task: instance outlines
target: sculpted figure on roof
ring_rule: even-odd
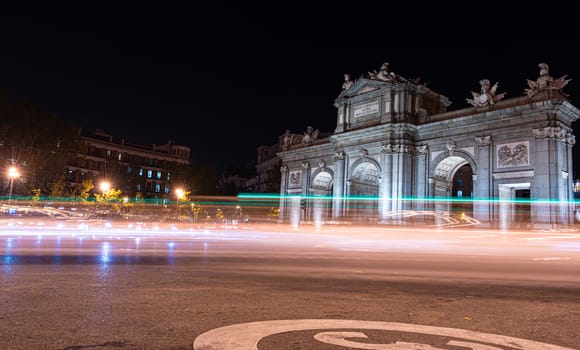
[[[343,91],[344,90],[347,90],[351,88],[354,84],[352,80],[350,78],[350,74],[344,74],[344,82],[342,86]]]
[[[319,134],[319,129],[314,130],[313,126],[308,126],[306,132],[305,130],[304,135],[302,139],[302,145],[311,145],[317,138]]]
[[[381,65],[381,66],[378,73],[375,69],[371,72],[368,72],[369,78],[374,80],[378,80],[388,82],[398,82],[398,79],[395,73],[391,72],[388,71],[389,64],[390,63],[386,62]]]
[[[496,94],[496,91],[498,87],[497,81],[493,86],[490,85],[490,81],[487,79],[480,80],[481,89],[480,93],[474,92],[472,90],[473,99],[466,99],[468,103],[472,105],[477,107],[488,106],[492,106],[504,97],[506,93]]]
[[[529,96],[527,97],[532,97],[540,92],[545,91],[556,91],[560,92],[563,96],[569,96],[561,91],[564,86],[568,84],[571,79],[566,79],[567,75],[562,76],[556,79],[553,78],[549,73],[549,66],[545,63],[539,63],[540,72],[540,76],[535,81],[527,80],[528,86],[529,87],[525,89],[525,93]]]

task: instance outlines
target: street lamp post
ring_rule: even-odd
[[[8,205],[12,204],[11,203],[11,200],[13,188],[13,185],[14,179],[18,178],[20,176],[19,172],[17,168],[13,166],[11,166],[8,170],[8,172],[7,173],[10,180],[9,181],[9,188]]]

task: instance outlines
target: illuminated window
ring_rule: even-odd
[[[148,170],[147,173],[147,178],[152,178],[152,170]]]
[[[161,171],[157,171],[156,176],[157,179],[161,179],[162,175],[162,172]]]
[[[141,190],[141,184],[137,184],[136,186],[136,190],[139,191]]]
[[[167,180],[170,180],[170,174],[168,171],[167,176]]]
[[[108,158],[111,157],[111,150],[107,150],[106,153],[106,155]]]
[[[143,170],[141,167],[139,170],[139,176],[142,176],[143,174]]]
[[[167,185],[165,185],[164,191],[165,193],[169,193],[169,186]]]
[[[155,186],[155,192],[158,192],[156,193],[160,192],[161,188],[161,185],[158,183],[156,183]]]
[[[131,173],[132,171],[132,169],[129,165],[127,168],[127,173]]]
[[[118,160],[121,161],[122,159],[122,154],[120,151],[118,154]]]

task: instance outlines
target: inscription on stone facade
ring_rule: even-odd
[[[353,112],[355,118],[368,115],[371,114],[378,113],[379,111],[379,103],[378,101],[374,101],[372,102],[366,103],[355,106]]]
[[[503,173],[496,173],[492,176],[496,179],[518,178],[525,177],[533,177],[534,175],[534,171],[532,170],[530,171],[509,172]]]
[[[302,171],[291,171],[289,174],[289,187],[300,187],[301,185]]]
[[[521,142],[512,143],[506,144],[501,144],[496,146],[497,154],[497,168],[506,168],[511,167],[524,166],[529,165],[529,141],[523,141]]]

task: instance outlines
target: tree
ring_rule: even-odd
[[[65,180],[64,175],[63,175],[59,177],[51,184],[50,191],[49,195],[52,197],[64,197],[69,195],[70,194],[68,190],[67,184]]]
[[[84,201],[87,201],[94,187],[94,185],[92,179],[85,179],[87,180],[83,180],[81,184],[77,187],[73,189],[73,195],[76,197],[80,198]]]
[[[112,188],[102,193],[94,193],[97,203],[109,203],[110,205],[107,209],[117,212],[121,211],[121,207],[122,197],[121,199],[122,191],[119,189]]]
[[[17,166],[20,170],[21,176],[14,185],[14,193],[31,194],[33,190],[39,190],[45,194],[51,193],[53,187],[53,183],[63,176],[65,166],[74,160],[77,153],[78,141],[78,130],[71,126],[55,115],[41,110],[29,104],[15,101],[0,96],[0,116],[3,121],[0,126],[0,162]]]
[[[188,165],[175,165],[170,168],[169,169],[171,175],[170,182],[173,188],[181,187],[188,190],[193,194],[200,195],[200,194],[207,195],[212,195],[216,194],[216,190],[217,174],[214,165],[192,164]]]

